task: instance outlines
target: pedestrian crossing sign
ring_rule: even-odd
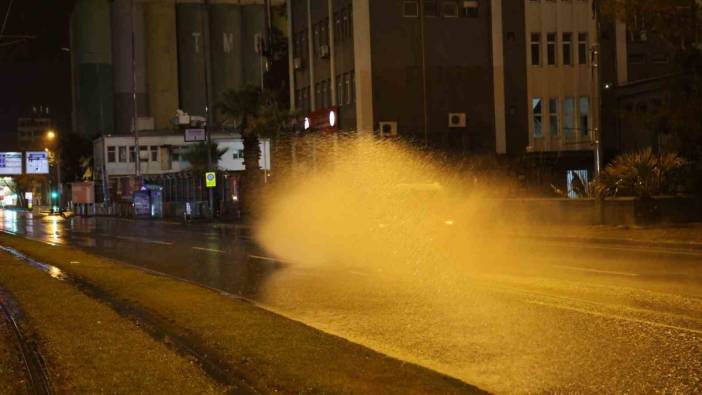
[[[214,172],[207,172],[205,177],[206,179],[206,187],[208,188],[212,188],[216,187],[216,173]]]

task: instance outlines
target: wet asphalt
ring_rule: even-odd
[[[274,311],[393,356],[433,368],[490,391],[501,393],[552,392],[569,393],[650,393],[654,392],[702,393],[702,252],[668,251],[636,247],[557,243],[538,250],[538,257],[522,264],[468,271],[436,270],[429,268],[418,273],[400,273],[379,265],[313,265],[278,261],[250,241],[236,239],[234,230],[202,224],[186,224],[110,218],[84,218],[39,217],[4,209],[0,213],[0,230],[51,243],[71,245],[105,256],[247,297]],[[527,248],[536,242],[524,241]]]

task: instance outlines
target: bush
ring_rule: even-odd
[[[673,185],[671,174],[688,162],[675,153],[668,152],[656,153],[649,147],[636,152],[622,154],[614,159],[600,174],[594,181],[595,193],[600,197],[605,197],[621,195],[638,197],[642,199],[648,199],[653,196],[670,192]]]

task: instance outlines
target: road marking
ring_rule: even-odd
[[[254,255],[249,255],[249,258],[266,261],[280,263],[288,264],[292,264],[292,262],[269,257]]]
[[[225,254],[226,252],[222,250],[205,248],[201,247],[192,247],[193,250],[203,251],[217,253],[221,254]]]
[[[141,242],[145,243],[163,245],[173,245],[173,243],[171,242],[147,239],[135,237],[121,236],[116,236],[116,238],[124,240]]]
[[[681,331],[689,332],[702,335],[702,330],[661,323],[653,321],[642,319],[626,317],[613,314],[603,313],[579,308],[561,305],[554,303],[530,300],[525,302],[531,304],[572,311],[599,317],[630,322],[633,323],[643,324],[656,327]]]
[[[570,270],[586,272],[602,274],[608,274],[615,275],[633,277],[637,277],[641,274],[626,272],[612,271],[595,269],[579,267],[575,266],[559,265],[551,265],[551,266]]]

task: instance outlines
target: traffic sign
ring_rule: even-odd
[[[208,188],[212,188],[216,187],[216,173],[214,172],[207,172],[205,177],[206,179],[206,187]]]

